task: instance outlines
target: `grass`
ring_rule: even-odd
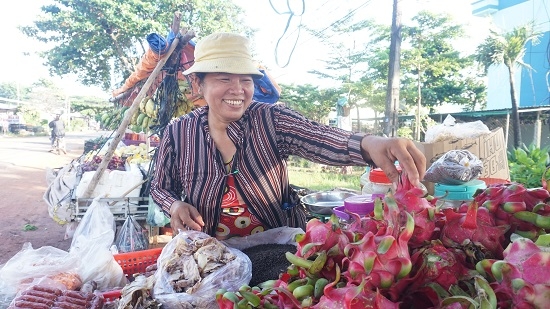
[[[293,166],[289,167],[289,174],[290,184],[316,191],[322,191],[331,190],[337,188],[343,188],[355,190],[360,190],[360,184],[359,180],[364,168],[362,167],[353,167],[351,173],[347,175],[341,174],[338,168],[331,167],[327,169],[322,168],[320,165],[314,165],[306,168]]]

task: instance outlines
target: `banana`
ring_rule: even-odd
[[[142,126],[144,118],[148,116],[144,113],[141,113],[137,116],[136,125],[141,126]]]
[[[149,96],[145,96],[140,102],[139,106],[139,110],[143,113],[145,113],[145,107],[147,102],[150,98]]]
[[[145,109],[145,113],[148,115],[146,116],[152,117],[154,115],[155,109],[155,102],[151,99],[149,99],[146,104]]]

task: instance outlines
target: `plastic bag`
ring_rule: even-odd
[[[144,250],[148,249],[149,245],[149,241],[144,233],[143,227],[135,220],[134,216],[129,215],[124,222],[118,233],[115,240],[115,244],[119,253],[123,253]]]
[[[51,246],[44,246],[35,250],[30,243],[26,242],[23,246],[21,250],[6,262],[0,270],[0,290],[1,294],[10,295],[14,296],[18,289],[23,288],[25,283],[29,284],[36,279],[66,273],[75,273],[79,267],[80,263],[79,259],[70,255],[68,252]]]
[[[98,284],[98,289],[102,290],[106,290],[110,288],[124,286],[127,281],[121,267],[116,261],[111,253],[110,248],[114,240],[116,228],[114,217],[106,202],[100,202],[99,197],[95,198],[83,217],[80,223],[75,231],[69,252],[74,257],[80,259],[82,265],[79,269],[79,274],[83,282],[94,281]]]
[[[442,124],[437,124],[427,129],[425,136],[425,142],[432,143],[452,139],[476,138],[482,135],[487,134],[491,132],[487,126],[482,121],[478,121],[462,123],[456,123],[455,118],[448,114]]]
[[[482,161],[477,158],[474,154],[466,150],[450,150],[433,163],[426,172],[424,179],[426,181],[443,184],[458,185],[465,183],[478,177],[482,173],[483,165]]]
[[[50,217],[57,223],[63,226],[74,219],[73,209],[71,202],[75,189],[79,182],[82,175],[82,171],[78,163],[74,161],[60,169],[48,169],[46,173],[46,179],[48,183],[48,187],[43,196],[44,201],[48,204],[48,212]]]
[[[253,234],[248,236],[240,237],[234,237],[221,241],[227,246],[241,250],[247,249],[251,247],[266,244],[291,244],[295,245],[297,244],[295,240],[296,235],[305,233],[302,228],[281,227],[277,228],[269,229],[263,232]]]
[[[163,227],[170,223],[170,220],[153,200],[151,196],[149,196],[148,213],[146,221],[148,225],[153,226]]]
[[[216,292],[221,288],[231,291],[236,291],[243,285],[249,283],[252,275],[252,266],[249,258],[239,250],[227,247],[216,239],[202,232],[194,231],[180,231],[163,249],[157,261],[157,270],[154,275],[156,280],[152,295],[167,308],[217,308],[215,297]],[[178,292],[185,285],[185,292]]]

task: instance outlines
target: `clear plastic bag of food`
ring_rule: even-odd
[[[425,142],[432,143],[451,139],[455,139],[476,138],[482,135],[491,133],[488,127],[481,121],[477,121],[461,123],[457,123],[454,117],[448,114],[443,123],[432,126],[426,131],[425,138]]]
[[[449,150],[428,168],[424,177],[425,181],[436,183],[454,185],[459,185],[477,178],[482,173],[483,165],[482,161],[469,151],[465,150]]]
[[[248,284],[252,276],[252,265],[250,259],[240,250],[228,247],[216,239],[202,232],[196,231],[180,231],[163,249],[157,261],[157,270],[155,274],[155,284],[152,295],[167,308],[218,308],[215,299],[216,292],[220,289],[225,289],[229,291],[236,291],[244,284]]]
[[[144,233],[144,228],[135,220],[134,216],[129,215],[126,219],[118,232],[115,240],[115,244],[117,248],[119,253],[124,253],[145,250],[149,248],[149,242],[146,235]]]

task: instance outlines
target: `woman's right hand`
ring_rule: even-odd
[[[170,225],[172,229],[176,234],[179,233],[179,230],[184,230],[189,229],[194,230],[201,231],[204,224],[203,218],[195,207],[185,202],[181,201],[176,201],[171,205],[170,212]]]

